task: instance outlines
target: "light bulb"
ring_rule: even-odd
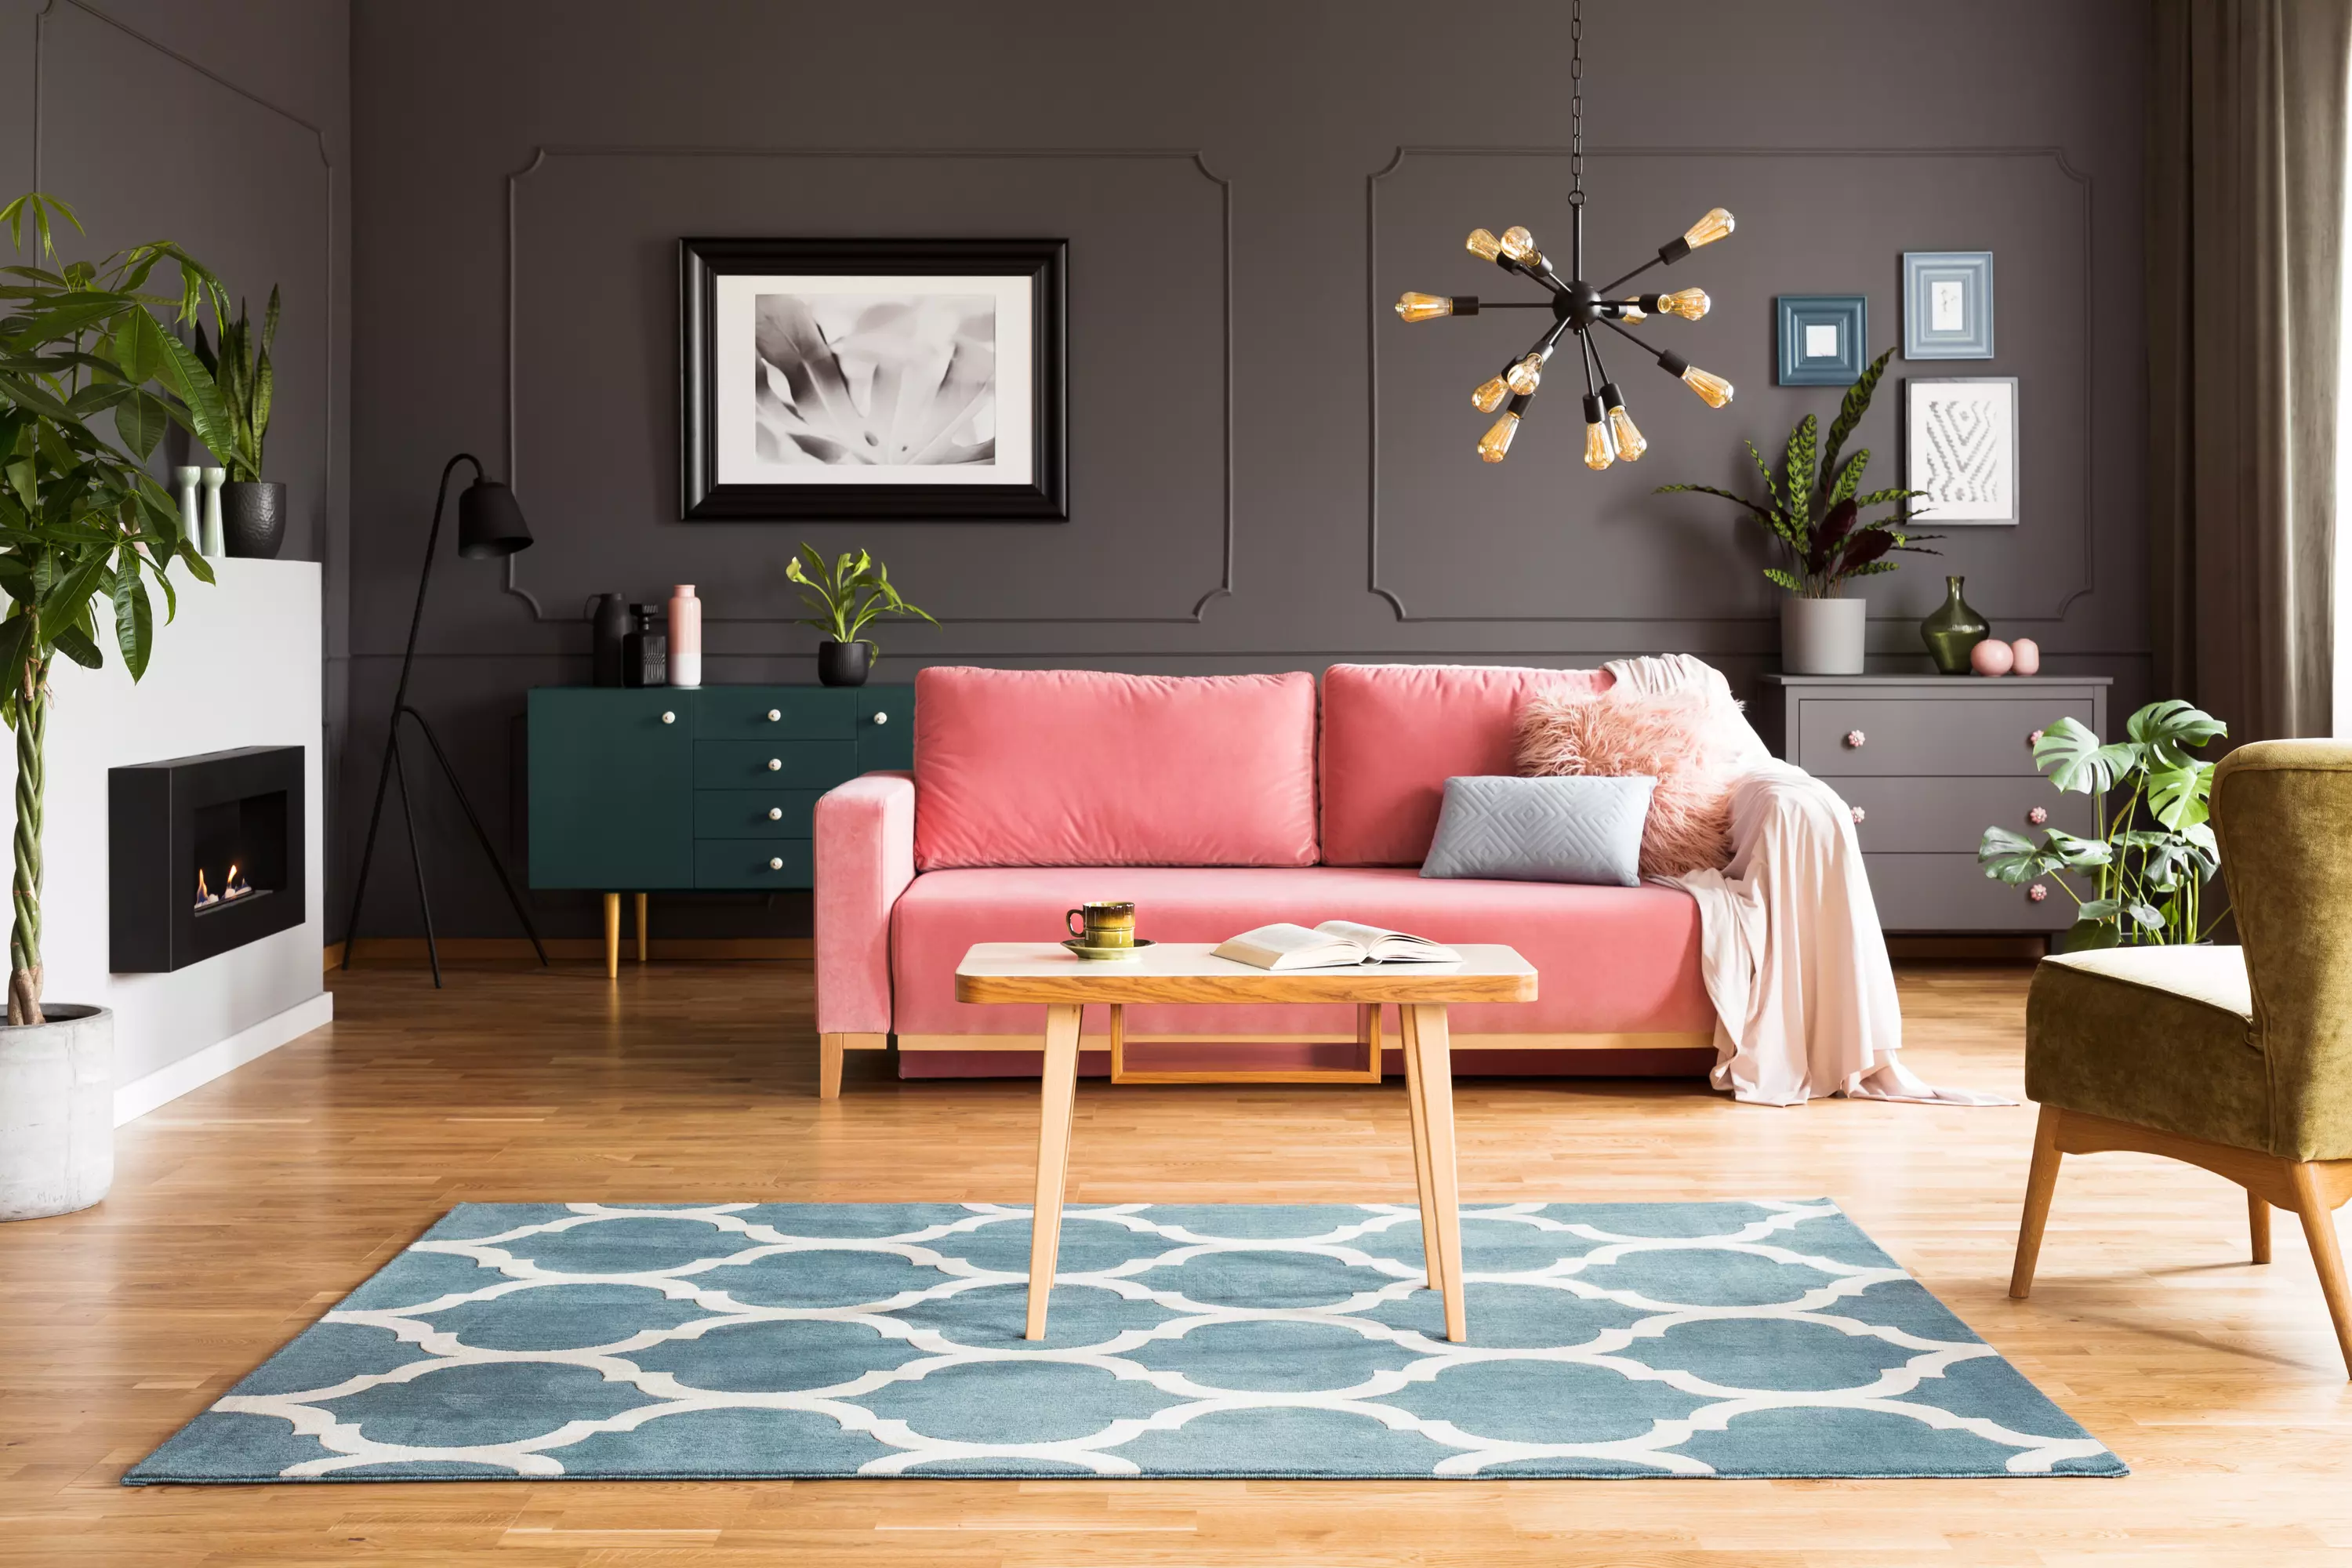
[[[1588,468],[1597,471],[1607,469],[1614,460],[1606,426],[1600,423],[1589,423],[1587,428],[1584,460]]]
[[[1492,233],[1484,227],[1472,230],[1465,242],[1466,249],[1489,262],[1496,260],[1503,248],[1502,245]]]
[[[1609,424],[1620,457],[1626,462],[1636,462],[1646,450],[1647,444],[1621,403],[1609,409]]]
[[[1681,372],[1681,379],[1712,407],[1720,408],[1733,401],[1734,388],[1730,383],[1719,376],[1691,365]]]
[[[1688,247],[1696,248],[1727,237],[1734,232],[1736,222],[1732,215],[1725,208],[1717,207],[1711,210],[1685,232],[1682,238]]]
[[[1531,352],[1509,366],[1504,374],[1504,378],[1512,392],[1522,395],[1530,395],[1537,391],[1541,380],[1541,372],[1544,360],[1540,353]]]
[[[1505,459],[1519,422],[1518,414],[1506,412],[1480,440],[1476,449],[1481,459],[1489,463],[1500,463]]]
[[[1541,254],[1529,230],[1523,226],[1514,226],[1506,230],[1499,242],[1499,249],[1515,261],[1528,265],[1534,265],[1541,260]]]
[[[1501,405],[1509,391],[1504,377],[1497,375],[1480,384],[1474,392],[1472,400],[1474,405],[1479,412],[1491,414]]]
[[[1706,314],[1712,303],[1703,289],[1692,288],[1659,296],[1658,306],[1663,312],[1674,314],[1696,321]]]
[[[1401,296],[1395,307],[1397,312],[1406,322],[1415,322],[1452,315],[1454,304],[1451,298],[1409,291]]]

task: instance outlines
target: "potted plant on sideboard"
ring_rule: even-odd
[[[914,616],[938,624],[928,613],[904,600],[889,581],[885,565],[864,551],[842,554],[831,562],[805,542],[786,567],[786,576],[800,587],[803,600],[815,614],[794,622],[825,634],[818,650],[818,673],[822,685],[849,687],[864,685],[870,672],[871,658],[879,646],[860,636],[866,626],[881,616]]]
[[[182,532],[180,509],[143,468],[170,422],[188,423],[188,407],[151,388],[204,402],[211,389],[190,349],[162,330],[150,306],[172,308],[183,326],[221,298],[212,276],[169,241],[137,246],[97,262],[58,262],[52,216],[80,226],[67,205],[36,193],[0,210],[18,251],[27,220],[37,230],[40,267],[13,268],[0,288],[7,313],[0,321],[0,587],[8,604],[0,624],[0,716],[16,732],[13,906],[6,1026],[0,1029],[0,1219],[36,1217],[84,1208],[104,1197],[112,1175],[112,1015],[104,1007],[43,1003],[41,933],[43,779],[51,662],[58,654],[89,668],[103,665],[93,604],[106,604],[125,667],[136,680],[148,666],[155,623],[146,577],[163,588],[167,620],[175,601],[166,567],[176,558],[205,583],[213,574]],[[180,269],[178,300],[144,292],[152,269],[168,259]]]
[[[1819,442],[1817,416],[1807,414],[1790,436],[1780,475],[1777,477],[1751,441],[1744,444],[1765,485],[1762,500],[1708,485],[1675,484],[1660,487],[1657,493],[1696,492],[1725,498],[1743,507],[1780,545],[1787,564],[1765,568],[1764,576],[1789,594],[1780,611],[1783,670],[1792,674],[1861,674],[1864,667],[1865,601],[1843,596],[1841,590],[1852,579],[1894,572],[1895,552],[1937,553],[1918,542],[1941,536],[1904,531],[1913,514],[1904,505],[1921,492],[1897,488],[1857,494],[1871,453],[1864,447],[1846,457],[1843,446],[1867,410],[1875,386],[1895,351],[1891,349],[1870,364],[1845,395],[1824,447]],[[1866,522],[1860,519],[1862,510],[1886,504],[1895,510]]]
[[[286,485],[262,479],[263,456],[274,391],[271,349],[280,312],[279,289],[273,284],[257,342],[254,337],[242,300],[235,321],[222,324],[216,353],[199,323],[195,335],[195,353],[213,383],[224,421],[218,427],[197,433],[227,469],[227,480],[221,488],[223,534],[226,552],[231,557],[275,559],[282,543],[287,519]]]

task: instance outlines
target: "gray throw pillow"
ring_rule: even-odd
[[[1424,878],[1506,879],[1638,887],[1641,844],[1655,779],[1649,776],[1577,776],[1547,777],[1475,776],[1448,778],[1436,836],[1420,874]]]

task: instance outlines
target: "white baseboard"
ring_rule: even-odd
[[[114,1122],[118,1128],[333,1020],[333,994],[325,991],[229,1037],[115,1089]]]

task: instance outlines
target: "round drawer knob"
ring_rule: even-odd
[[[781,820],[782,814],[780,807],[771,807],[767,814],[770,820]]]
[[[1866,820],[1866,811],[1862,806],[1849,806],[1851,820],[1856,824],[1861,824]]]
[[[783,861],[779,858],[772,858],[768,862],[769,869],[773,870],[781,870],[783,867]]]
[[[2047,822],[2049,815],[2045,807],[2034,806],[2026,813],[2028,823],[2038,826]]]
[[[2027,897],[2032,902],[2039,903],[2045,900],[2049,895],[2046,885],[2037,882],[2030,886],[2027,890]]]
[[[770,722],[778,722],[781,719],[781,713],[779,710],[771,708],[767,712],[766,717]]]
[[[2043,737],[2044,731],[2039,728],[2029,732],[2027,739],[2028,747],[2038,745]]]
[[[674,711],[666,710],[661,715],[661,721],[665,724],[673,724],[677,719]]]
[[[1866,744],[1866,738],[1864,732],[1858,730],[1847,731],[1843,738],[1843,744],[1850,749],[1861,749]]]
[[[766,764],[768,770],[773,772],[781,771],[782,763],[780,758],[771,758]]]
[[[888,714],[883,711],[877,711],[873,715],[872,722],[877,725],[885,725],[888,721]]]

